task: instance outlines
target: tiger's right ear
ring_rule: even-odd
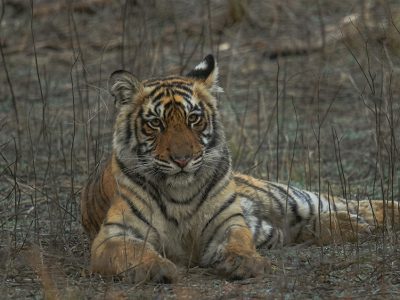
[[[209,54],[204,58],[202,62],[197,65],[194,69],[189,72],[186,76],[190,77],[194,79],[203,83],[210,91],[215,92],[222,92],[222,89],[218,85],[218,67],[215,59],[214,59],[213,55]]]
[[[142,87],[142,85],[138,79],[134,75],[127,71],[123,70],[117,70],[111,74],[108,83],[108,88],[110,93],[114,98],[114,102],[118,108],[119,107],[129,103],[132,101],[134,95],[137,94]]]

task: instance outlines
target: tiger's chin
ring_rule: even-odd
[[[195,174],[182,171],[172,175],[168,175],[166,178],[166,185],[174,188],[181,188],[186,187],[194,182],[195,178]]]

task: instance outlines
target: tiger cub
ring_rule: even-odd
[[[109,87],[118,110],[113,138],[113,151],[109,160],[97,174],[91,177],[82,193],[81,200],[82,223],[91,238],[91,267],[93,271],[106,275],[123,275],[133,281],[173,282],[177,277],[176,263],[187,265],[198,265],[212,268],[221,275],[231,279],[247,278],[261,275],[269,268],[268,260],[257,253],[256,248],[264,246],[270,248],[307,241],[322,244],[356,239],[357,235],[370,232],[385,220],[398,222],[397,202],[394,214],[384,213],[383,201],[371,201],[347,202],[338,198],[326,197],[277,183],[264,181],[232,172],[231,160],[214,94],[221,90],[217,85],[218,69],[213,55],[209,55],[186,76],[173,76],[140,81],[127,71],[116,71],[110,76]]]

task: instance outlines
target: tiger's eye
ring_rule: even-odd
[[[161,124],[162,124],[160,119],[153,119],[149,121],[149,125],[152,127],[157,128],[161,126]]]
[[[192,114],[188,116],[188,120],[189,124],[193,124],[198,122],[199,121],[201,117],[200,116],[195,114]]]

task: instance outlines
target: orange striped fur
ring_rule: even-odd
[[[115,124],[112,156],[98,172],[90,178],[81,196],[82,223],[91,238],[91,265],[93,271],[106,275],[121,275],[135,282],[147,281],[170,282],[177,279],[176,263],[210,267],[223,276],[233,279],[247,278],[261,275],[269,268],[268,260],[257,253],[256,247],[272,248],[299,242],[312,242],[322,244],[353,240],[385,224],[399,224],[399,202],[387,203],[380,201],[347,201],[343,199],[323,196],[278,183],[264,181],[242,174],[232,173],[230,155],[227,146],[214,94],[221,90],[217,86],[218,69],[213,57],[209,55],[187,75],[146,80],[141,82],[128,72],[120,71],[112,73],[109,85],[119,111]]]

